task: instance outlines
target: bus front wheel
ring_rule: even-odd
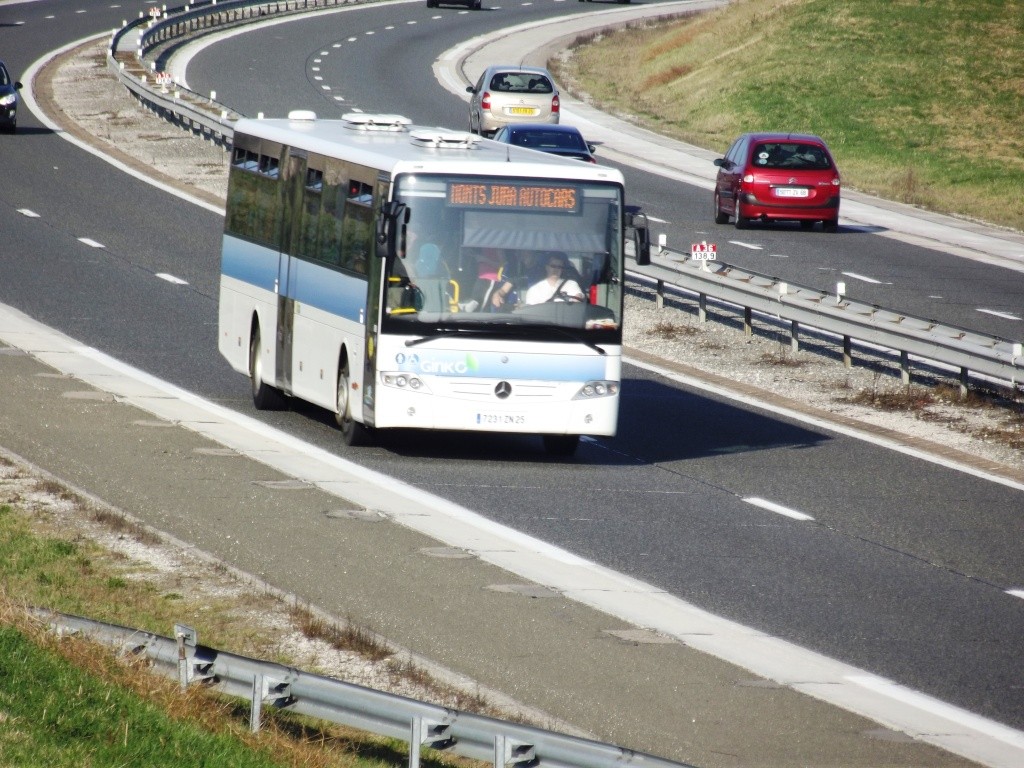
[[[580,439],[579,435],[543,435],[543,441],[546,452],[550,455],[555,456],[566,457],[574,455]]]
[[[285,399],[280,390],[266,383],[263,378],[263,363],[261,351],[261,341],[258,325],[253,331],[250,342],[249,370],[251,382],[253,402],[255,407],[259,410],[278,410],[284,407]]]
[[[365,445],[371,441],[368,429],[354,420],[352,416],[351,396],[352,390],[350,373],[347,360],[342,366],[339,372],[337,390],[335,419],[342,433],[343,439],[346,445],[351,446]]]

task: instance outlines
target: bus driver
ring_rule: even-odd
[[[556,252],[549,252],[545,266],[546,276],[528,289],[525,298],[525,304],[535,304],[564,301],[579,302],[584,300],[584,294],[578,283],[570,277],[563,276],[568,272],[568,260],[564,253]]]

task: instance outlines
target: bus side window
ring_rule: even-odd
[[[318,233],[322,204],[323,172],[315,168],[307,168],[303,194],[303,202],[301,214],[301,220],[298,234],[297,255],[319,260],[322,254],[318,249]],[[328,260],[327,263],[336,264],[335,260]]]
[[[339,266],[343,265],[342,252],[342,233],[344,204],[348,188],[348,174],[343,164],[336,160],[328,159],[324,174],[321,212],[318,225],[318,236],[320,260],[326,263]]]
[[[373,232],[372,212],[373,188],[370,184],[350,179],[344,207],[342,235],[342,266],[349,269],[365,271],[365,266],[371,251]]]

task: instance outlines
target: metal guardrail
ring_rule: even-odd
[[[183,689],[196,682],[251,701],[250,729],[259,731],[262,707],[270,706],[403,741],[409,745],[409,768],[419,768],[422,745],[490,763],[496,768],[693,768],[684,764],[620,747],[431,704],[279,665],[201,646],[194,628],[175,624],[175,638],[37,608],[35,614],[58,633],[83,635],[127,654],[146,655],[156,670],[179,681]]]
[[[699,304],[699,320],[707,320],[707,298],[742,308],[746,334],[752,334],[752,315],[755,311],[790,324],[791,349],[797,351],[801,327],[842,337],[844,364],[852,366],[852,340],[899,353],[901,374],[905,384],[910,382],[910,356],[941,365],[958,368],[961,389],[965,390],[971,373],[984,375],[1016,387],[1024,380],[1024,344],[857,301],[839,293],[830,293],[736,267],[722,262],[694,260],[689,255],[661,249],[638,273],[655,282],[659,305],[663,304],[665,289],[669,287],[683,293],[696,294]]]
[[[970,373],[980,374],[1017,387],[1024,379],[1023,344],[856,301],[847,297],[801,286],[719,262],[691,261],[688,256],[661,249],[654,257],[637,260],[637,273],[657,283],[659,304],[666,286],[698,296],[700,320],[705,320],[707,298],[743,308],[745,330],[750,334],[753,310],[790,323],[791,348],[798,349],[800,328],[813,329],[842,337],[844,364],[852,366],[852,340],[891,349],[899,355],[902,381],[910,382],[910,356],[959,369],[961,393],[966,392]],[[186,37],[233,25],[244,24],[278,14],[293,14],[348,4],[350,0],[286,0],[279,2],[244,0],[212,1],[141,16],[113,33],[108,62],[121,81],[146,104],[168,118],[227,147],[233,138],[233,123],[241,116],[226,106],[176,85],[163,88],[152,79],[160,57],[150,62],[147,73],[145,59]]]
[[[114,31],[108,50],[108,66],[125,86],[149,108],[168,119],[223,146],[229,146],[233,137],[233,125],[242,115],[215,100],[214,94],[204,96],[175,83],[161,83],[156,80],[173,45],[183,39],[265,19],[271,16],[298,14],[355,3],[359,0],[284,0],[280,3],[261,0],[230,0],[223,2],[210,0],[167,10],[166,6],[154,7],[152,13],[140,12],[138,19],[125,22],[120,29]]]

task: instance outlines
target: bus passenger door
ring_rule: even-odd
[[[282,217],[278,272],[278,302],[276,345],[276,379],[278,387],[289,395],[292,391],[293,335],[294,331],[297,260],[295,256],[294,240],[298,233],[303,184],[306,171],[306,155],[300,151],[289,148],[289,153],[281,169],[280,206]]]

